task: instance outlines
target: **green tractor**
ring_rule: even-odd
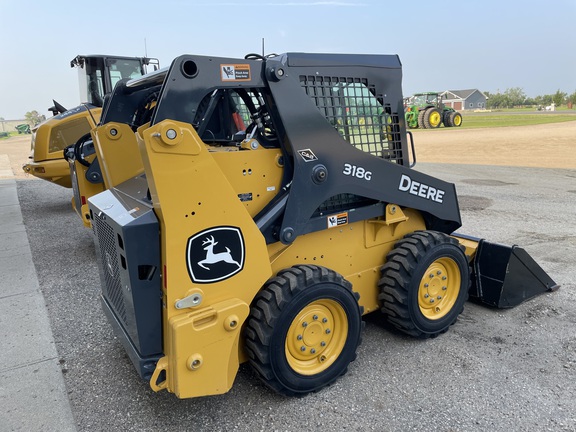
[[[443,123],[445,127],[459,127],[462,123],[462,115],[450,107],[446,107],[442,102],[440,95],[434,92],[428,92],[424,93],[417,93],[405,103],[405,117],[408,128],[437,128]]]

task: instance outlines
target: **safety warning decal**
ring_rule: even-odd
[[[348,214],[349,213],[346,212],[335,215],[332,215],[327,217],[327,227],[329,228],[333,228],[344,225],[348,224]]]
[[[222,64],[220,68],[221,70],[221,81],[248,81],[251,79],[250,74],[250,64]]]

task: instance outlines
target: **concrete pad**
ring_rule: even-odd
[[[62,387],[53,377],[62,374],[57,359],[47,360],[0,372],[0,402],[3,411],[0,415],[1,429],[5,431],[58,431],[67,432],[76,430],[66,393],[62,391]]]
[[[31,292],[0,298],[0,338],[2,342],[2,364],[4,369],[10,369],[50,359],[56,359],[57,355],[49,323],[46,315],[40,312],[45,306],[43,297],[35,290]]]
[[[0,342],[2,346],[0,353],[0,404],[3,408],[0,412],[0,429],[8,431],[72,431],[76,430],[53,336],[43,295],[40,290],[35,268],[17,197],[15,180],[0,180]]]
[[[16,187],[15,188],[16,184],[14,180],[10,181],[6,181],[0,182],[0,209],[5,206],[18,206],[19,204]]]
[[[0,154],[0,179],[13,178],[13,173],[11,167],[9,158],[7,154]]]

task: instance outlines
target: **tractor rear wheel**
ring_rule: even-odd
[[[424,118],[427,110],[423,109],[418,112],[418,127],[421,128],[426,128],[426,126],[424,122]]]
[[[379,299],[387,320],[399,330],[412,336],[422,338],[434,337],[447,331],[461,313],[468,296],[470,281],[470,269],[462,248],[457,240],[443,233],[432,231],[418,231],[407,235],[395,245],[394,249],[387,255],[387,261],[382,268],[382,276],[378,284],[380,289]]]
[[[359,294],[353,292],[351,284],[337,273],[324,267],[300,265],[281,271],[266,284],[255,298],[245,330],[246,348],[250,363],[264,383],[277,392],[289,396],[302,396],[325,387],[347,372],[348,364],[356,358],[356,351],[361,339],[361,331],[363,327],[362,311],[358,303]]]
[[[441,125],[442,121],[442,115],[439,109],[435,108],[430,108],[425,111],[424,118],[424,124],[426,128],[437,128]]]
[[[462,123],[462,115],[459,113],[455,111],[450,114],[450,119],[451,125],[456,127],[460,127]]]

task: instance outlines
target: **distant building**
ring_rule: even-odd
[[[487,97],[482,92],[477,89],[471,89],[467,90],[448,90],[441,93],[442,101],[447,107],[451,107],[458,111],[465,110],[485,109]]]

